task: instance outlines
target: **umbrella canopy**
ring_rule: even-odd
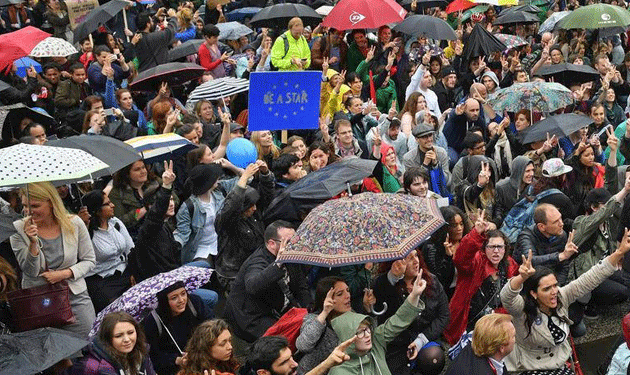
[[[9,238],[12,235],[17,232],[13,223],[15,221],[21,219],[21,216],[13,211],[14,210],[9,210],[9,214],[3,214],[5,213],[0,214],[0,242],[2,242]]]
[[[508,49],[514,48],[528,44],[529,43],[522,38],[518,36],[510,34],[495,33],[494,36],[507,46]]]
[[[547,135],[551,136],[555,135],[559,138],[565,137],[593,123],[593,121],[590,117],[573,113],[567,113],[548,117],[543,120],[536,123],[525,131],[522,136],[522,143],[527,144],[547,139]]]
[[[124,142],[134,148],[136,152],[140,153],[146,163],[153,163],[168,160],[172,160],[178,156],[186,154],[189,151],[198,147],[185,138],[174,133],[162,134],[135,137]]]
[[[437,7],[446,7],[449,3],[449,1],[445,0],[418,0],[417,3],[417,9],[423,9]],[[414,0],[403,0],[401,4],[403,5],[403,6],[412,4]]]
[[[524,23],[539,22],[540,20],[537,15],[524,11],[513,11],[511,12],[505,12],[500,15],[493,23],[493,25],[503,25]]]
[[[57,147],[46,147],[21,143],[7,148],[0,149],[0,168],[3,172],[0,176],[0,186],[20,186],[30,183],[46,181],[72,180],[77,181],[89,178],[95,172],[108,167],[105,163],[82,150]]]
[[[362,29],[375,29],[387,24],[403,21],[408,12],[393,0],[340,0],[322,22],[322,26],[331,27],[339,30]]]
[[[555,12],[550,16],[540,25],[539,29],[538,34],[541,35],[545,32],[552,32],[557,26],[560,20],[561,20],[572,12],[570,11],[561,11],[559,12]]]
[[[221,98],[249,90],[249,82],[247,79],[230,77],[221,78],[209,81],[202,84],[197,87],[189,94],[187,103],[194,103],[203,99],[212,101],[221,99]]]
[[[73,43],[77,43],[84,39],[101,26],[114,17],[127,6],[132,4],[131,2],[124,0],[111,0],[91,10],[80,24],[73,31],[74,34]]]
[[[546,82],[529,82],[525,83],[515,83],[511,86],[503,89],[499,89],[489,97],[488,102],[495,110],[501,111],[516,112],[522,109],[527,109],[538,112],[549,113],[572,104],[573,104],[573,96],[571,91],[560,83]]]
[[[27,70],[31,67],[35,69],[37,73],[42,73],[42,68],[41,64],[34,60],[28,57],[23,57],[14,61],[15,68],[17,68],[16,73],[20,78],[25,78],[27,74]]]
[[[316,25],[321,22],[322,16],[315,12],[311,7],[301,4],[283,3],[263,8],[250,20],[250,25],[257,28],[260,27],[269,27],[283,30],[287,28],[290,18],[300,17],[305,25]]]
[[[497,6],[513,5],[517,5],[519,1],[515,0],[471,0],[475,3],[480,4],[487,4]]]
[[[476,3],[466,0],[454,0],[447,6],[446,11],[448,14],[456,12],[463,11],[476,6]]]
[[[567,63],[544,65],[538,69],[537,74],[538,74],[544,77],[553,77],[555,82],[559,82],[568,87],[572,84],[579,84],[599,79],[600,75],[598,71],[588,65],[579,65]]]
[[[0,335],[0,375],[33,374],[39,373],[51,367],[63,359],[68,357],[77,352],[89,344],[89,342],[67,331],[49,327],[23,332]]]
[[[535,5],[531,4],[522,4],[524,5],[519,5],[506,8],[502,9],[502,14],[515,11],[522,11],[531,13],[536,14],[541,13],[542,9]]]
[[[472,8],[468,9],[464,12],[463,13],[461,17],[462,22],[468,20],[473,14],[478,13],[484,13],[489,9],[488,5],[481,4],[483,5],[478,5]]]
[[[353,196],[327,201],[311,211],[289,242],[286,249],[277,257],[277,262],[307,264],[319,266],[334,267],[371,262],[383,262],[403,258],[445,223],[435,200],[421,198],[409,195],[376,193],[363,193]]]
[[[110,175],[130,164],[141,159],[140,154],[131,146],[113,137],[97,135],[81,135],[55,140],[49,141],[44,145],[49,146],[60,147],[83,150],[107,164],[108,167],[91,175],[95,178]]]
[[[323,5],[321,6],[315,10],[317,13],[323,16],[327,16],[333,8],[333,6],[329,5]]]
[[[198,53],[200,46],[204,43],[204,39],[193,39],[185,42],[170,50],[169,49],[168,55],[169,61],[174,61],[184,57]]]
[[[90,338],[95,336],[105,315],[111,312],[120,311],[124,311],[130,314],[139,322],[143,320],[151,311],[157,307],[157,293],[179,281],[183,282],[186,289],[189,293],[197,289],[208,282],[214,270],[205,268],[188,266],[183,266],[171,271],[158,274],[139,283],[130,288],[98,314],[89,335]]]
[[[28,55],[35,46],[41,41],[50,36],[51,35],[35,27],[28,26],[22,29],[9,33],[0,35],[0,57],[0,71],[3,71],[12,65],[13,62],[17,59]]]
[[[253,30],[242,24],[238,22],[233,21],[231,22],[217,23],[216,25],[220,31],[219,40],[236,40],[243,36],[253,33]]]
[[[395,26],[393,30],[417,37],[422,36],[432,39],[441,40],[456,40],[457,37],[454,31],[450,26],[450,25],[443,20],[439,18],[426,15],[411,15],[399,24]]]
[[[202,76],[206,69],[201,66],[193,63],[188,63],[170,62],[146,70],[140,73],[136,79],[129,85],[129,90],[140,91],[155,91],[158,86],[163,82],[167,82],[172,87],[181,85],[186,82],[196,79]]]
[[[593,29],[613,27],[625,27],[630,25],[630,11],[618,6],[601,3],[580,7],[569,14],[560,21],[559,27],[563,29]]]
[[[0,0],[0,7],[4,7],[6,6],[22,4],[24,2],[20,0]]]
[[[263,9],[259,7],[245,7],[243,8],[239,8],[231,11],[225,14],[226,20],[229,21],[243,21],[247,18],[251,18]]]
[[[42,125],[48,129],[52,129],[56,128],[56,120],[44,111],[39,111],[33,108],[31,108],[22,103],[9,105],[0,107],[0,139],[7,141],[20,138],[21,134],[19,127],[20,122],[25,118],[29,118],[35,122]]]
[[[29,55],[32,57],[64,57],[69,56],[78,52],[74,46],[68,42],[63,39],[59,38],[52,37],[48,37],[37,44],[32,50]]]
[[[477,23],[473,29],[463,50],[463,56],[466,61],[470,61],[472,58],[480,56],[488,56],[493,52],[506,50],[507,46],[478,23]]]
[[[283,219],[295,222],[302,221],[302,215],[324,201],[336,196],[347,189],[349,184],[353,184],[373,174],[377,161],[350,158],[333,163],[317,171],[311,173],[288,186],[283,192],[272,201],[264,213],[265,221],[270,222],[277,219]]]

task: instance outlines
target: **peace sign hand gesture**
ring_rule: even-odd
[[[532,265],[532,250],[530,249],[528,253],[528,257],[526,258],[523,254],[522,257],[522,263],[519,268],[519,274],[523,280],[524,281],[526,280],[534,274],[536,270],[535,269]]]
[[[176,176],[174,172],[173,171],[173,162],[172,160],[170,161],[164,161],[164,171],[162,175],[162,186],[168,189],[171,187],[176,178]]]
[[[484,187],[489,183],[491,175],[490,167],[489,162],[481,162],[481,170],[478,176],[478,184],[480,187]]]

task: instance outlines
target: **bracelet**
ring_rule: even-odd
[[[139,207],[137,210],[136,208],[134,215],[134,219],[138,220],[138,218],[140,214],[141,209]]]

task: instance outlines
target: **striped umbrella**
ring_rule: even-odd
[[[241,78],[226,77],[222,78],[216,79],[204,83],[195,88],[188,97],[188,103],[194,103],[203,100],[211,100],[209,101],[217,100],[235,94],[247,91],[249,90],[249,80]]]
[[[146,163],[153,163],[171,159],[184,154],[191,150],[198,147],[182,136],[172,133],[167,134],[162,134],[137,137],[125,141],[128,145],[132,146],[135,150],[141,154]]]
[[[573,11],[561,20],[559,24],[560,28],[565,29],[594,29],[616,27],[625,27],[630,25],[630,11],[618,6],[611,5],[602,3],[598,3],[578,8],[579,9]]]
[[[487,4],[497,6],[513,5],[517,5],[518,4],[518,0],[470,0],[474,3],[479,4]]]

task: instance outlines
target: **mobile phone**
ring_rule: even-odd
[[[109,108],[104,110],[104,114],[107,116],[113,116],[114,114],[114,110],[113,108]]]
[[[601,129],[597,134],[598,137],[600,137],[605,133],[608,128],[613,128],[613,126],[609,124],[609,125],[606,126]]]

